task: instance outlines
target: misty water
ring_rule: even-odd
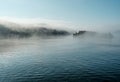
[[[120,37],[109,38],[81,37],[66,36],[64,37],[54,37],[36,38],[10,39],[0,39],[0,82],[120,82],[120,45],[119,40],[120,42]]]

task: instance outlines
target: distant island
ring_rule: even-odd
[[[97,34],[97,32],[91,31],[80,30],[80,31],[73,33],[74,36],[78,36],[86,34],[92,35],[92,36]]]
[[[85,30],[73,33],[74,36],[82,35],[83,34],[87,32],[88,31],[83,31]]]
[[[82,36],[85,37],[83,36],[87,37],[85,36],[90,37],[96,37],[109,38],[113,38],[113,37],[112,33],[108,32],[110,33],[100,33],[92,31],[89,31],[81,30],[72,34],[74,35],[72,36],[80,37],[78,36]]]
[[[64,30],[60,30],[48,28],[43,27],[37,28],[29,28],[15,29],[9,28],[3,25],[0,25],[0,37],[8,38],[13,37],[14,37],[18,38],[16,37],[21,38],[27,37],[38,36],[64,36],[62,35],[66,36],[64,35],[69,35],[70,33]]]

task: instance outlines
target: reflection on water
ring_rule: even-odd
[[[114,38],[115,39],[108,39],[84,38],[80,38],[69,36],[68,37],[50,38],[46,38],[22,39],[1,39],[0,42],[0,82],[119,82],[120,80],[120,45],[119,41]]]

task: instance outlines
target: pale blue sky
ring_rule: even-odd
[[[69,21],[74,23],[85,24],[100,24],[104,23],[109,24],[113,23],[114,24],[119,24],[120,22],[120,0],[0,0],[0,17],[5,16],[12,17],[16,17],[21,18],[19,17],[26,18],[42,18],[54,20],[58,20]]]

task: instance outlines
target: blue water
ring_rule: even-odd
[[[0,82],[120,82],[120,47],[119,38],[108,39],[106,38],[91,38],[93,37],[85,38],[69,36],[68,36],[66,37],[58,37],[42,38],[22,39],[1,39],[0,42]]]

